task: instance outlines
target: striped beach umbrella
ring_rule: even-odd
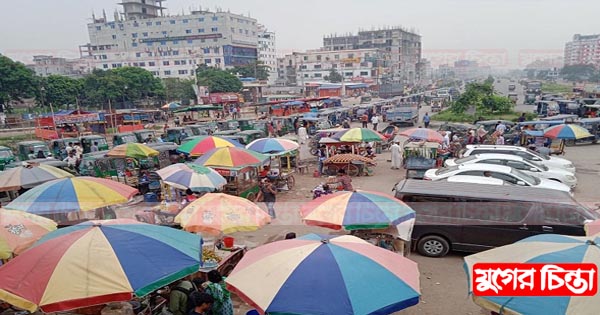
[[[73,177],[72,174],[56,167],[43,164],[31,164],[25,163],[21,166],[8,169],[0,173],[0,191],[17,190],[23,187],[28,188],[51,180],[69,177]]]
[[[0,300],[33,313],[40,308],[45,314],[118,301],[129,301],[135,297],[141,297],[188,275],[198,271],[200,263],[200,237],[196,235],[172,228],[141,223],[136,221],[120,219],[121,220],[91,221],[61,229],[48,234],[39,241],[34,246],[0,268]]]
[[[595,236],[587,237],[580,237],[552,234],[542,234],[527,238],[512,244],[492,249],[465,257],[465,270],[469,279],[469,294],[473,292],[471,276],[473,272],[473,266],[477,263],[545,263],[555,264],[562,263],[592,263],[596,265],[600,263],[600,237]],[[596,310],[600,305],[600,296],[579,297],[575,296],[480,296],[472,295],[474,302],[484,308],[498,313],[510,315],[523,314],[541,315],[550,314],[582,314],[590,310]]]
[[[189,188],[193,191],[200,192],[204,191],[211,192],[222,188],[227,183],[226,179],[213,169],[201,165],[189,163],[178,163],[166,167],[156,172],[165,183],[176,188],[184,190]]]
[[[543,135],[545,137],[553,139],[580,139],[594,136],[587,130],[587,129],[575,124],[559,124],[561,125],[552,126],[545,129]]]
[[[332,136],[332,138],[337,139],[342,142],[366,142],[381,141],[386,140],[384,136],[378,132],[367,128],[351,128],[337,133]]]
[[[410,128],[400,132],[399,135],[407,137],[410,139],[422,140],[428,142],[435,142],[442,143],[443,139],[442,135],[438,132],[427,128]]]
[[[291,140],[286,139],[274,138],[262,138],[253,141],[245,147],[247,149],[264,154],[277,154],[290,151],[296,150],[299,148],[299,144]]]
[[[140,191],[127,185],[107,179],[90,177],[68,177],[70,178],[56,179],[35,187],[21,195],[4,207],[8,209],[25,211],[36,214],[46,214],[93,210],[107,206],[129,202],[128,201]]]
[[[195,165],[196,164],[212,167],[220,167],[235,168],[254,165],[258,165],[263,163],[269,159],[269,157],[265,155],[249,150],[243,148],[231,147],[224,147],[220,148],[215,148],[209,151],[194,161]]]
[[[215,148],[232,147],[237,147],[238,144],[228,139],[223,138],[216,136],[198,136],[189,141],[183,143],[178,149],[178,151],[194,157],[200,156]]]
[[[127,157],[132,158],[136,158],[140,159],[159,155],[158,151],[144,144],[138,143],[126,143],[117,146],[110,150],[106,155],[112,157],[118,157],[125,158]]]
[[[375,314],[390,314],[417,304],[420,296],[419,287],[419,272],[416,263],[396,253],[373,245],[359,238],[349,235],[334,237],[311,234],[299,238],[270,243],[249,251],[238,264],[226,280],[228,289],[253,306],[261,313],[276,314],[320,314],[325,315],[354,314],[358,315]]]

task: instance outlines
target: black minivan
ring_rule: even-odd
[[[432,257],[440,257],[445,255],[451,250],[469,252],[476,252],[513,243],[527,237],[543,233],[548,233],[581,236],[585,235],[584,224],[590,220],[598,219],[598,214],[578,203],[566,192],[542,189],[533,189],[529,187],[485,185],[442,181],[409,180],[398,183],[395,188],[395,196],[409,205],[416,213],[416,220],[412,235],[413,247],[422,255]]]

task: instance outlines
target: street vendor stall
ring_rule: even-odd
[[[435,168],[437,163],[439,143],[433,142],[410,142],[404,145],[403,160],[403,166],[406,170],[406,178],[419,179],[423,179],[424,174],[428,169]]]

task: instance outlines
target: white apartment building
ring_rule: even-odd
[[[256,19],[227,12],[193,11],[188,15],[163,16],[161,12],[164,8],[159,0],[128,0],[122,3],[124,11],[121,15],[115,14],[114,21],[108,21],[105,15],[88,24],[89,44],[80,46],[81,57],[91,58],[93,68],[110,69],[126,66],[141,67],[150,71],[155,75],[163,78],[172,77],[189,77],[194,75],[195,68],[200,64],[222,68],[251,63],[257,61],[258,27]]]
[[[572,41],[566,43],[564,54],[564,66],[586,64],[593,65],[597,68],[600,68],[600,34],[592,35],[586,35],[574,34]]]
[[[278,76],[277,65],[276,40],[275,32],[267,30],[265,26],[259,24],[258,31],[258,60],[270,68],[269,72],[268,85],[274,86]]]
[[[380,70],[376,64],[381,64],[386,58],[386,54],[383,50],[377,49],[352,49],[350,50],[339,50],[335,51],[317,50],[309,51],[301,53],[294,53],[278,59],[278,72],[280,79],[285,79],[287,85],[304,85],[305,82],[321,81],[325,81],[325,77],[329,75],[331,70],[334,70],[342,75],[345,81],[350,81],[354,78],[361,78],[378,80]]]

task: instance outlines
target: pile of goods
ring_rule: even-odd
[[[219,264],[222,259],[222,258],[218,256],[214,250],[204,249],[203,248],[202,256],[202,260],[204,263],[213,264]]]

